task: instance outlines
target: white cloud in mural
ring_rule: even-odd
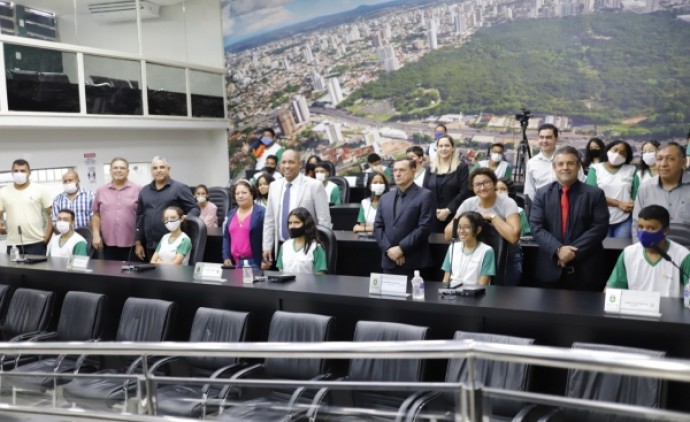
[[[283,6],[265,7],[250,12],[237,15],[232,13],[233,6],[224,4],[222,13],[223,19],[223,36],[229,36],[235,33],[243,34],[260,32],[267,29],[276,27],[291,21],[298,17]],[[287,3],[283,0],[272,0],[273,2]],[[270,0],[264,0],[267,4]]]
[[[292,3],[292,0],[224,0],[224,5],[227,5],[230,16],[237,17],[264,9],[280,7],[287,4]]]

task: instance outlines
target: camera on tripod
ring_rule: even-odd
[[[519,122],[522,128],[526,128],[528,125],[529,120],[531,116],[531,112],[525,108],[521,108],[521,113],[519,113],[515,115],[515,119]]]

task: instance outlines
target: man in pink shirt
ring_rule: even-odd
[[[116,157],[111,161],[110,168],[111,181],[98,189],[95,195],[92,208],[93,214],[91,221],[93,233],[93,247],[97,250],[103,250],[104,259],[128,261],[135,255],[129,252],[134,245],[136,234],[136,217],[137,203],[141,186],[128,180],[129,170],[129,163],[124,158]]]

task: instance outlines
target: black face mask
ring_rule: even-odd
[[[272,175],[275,173],[276,169],[277,168],[271,167],[265,167],[263,171],[269,174]]]
[[[600,150],[589,149],[588,152],[590,158],[596,158],[600,156]]]
[[[306,227],[304,225],[298,228],[289,228],[289,232],[290,238],[296,238],[300,237],[304,235],[306,231]]]

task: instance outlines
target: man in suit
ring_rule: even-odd
[[[283,178],[270,184],[263,231],[263,261],[272,264],[277,253],[278,243],[289,239],[289,234],[287,226],[287,217],[290,211],[299,207],[304,207],[311,213],[317,224],[331,229],[331,219],[328,199],[323,185],[316,180],[300,174],[300,156],[295,150],[287,150],[283,153],[280,165]]]
[[[429,236],[436,208],[436,199],[432,192],[414,183],[415,169],[416,165],[413,160],[406,158],[395,162],[394,166],[393,175],[397,188],[383,195],[380,200],[374,224],[374,232],[378,245],[382,252],[382,272],[412,276],[414,270],[430,267],[432,263],[429,245]]]
[[[577,150],[569,146],[558,148],[554,155],[553,168],[557,180],[537,190],[532,205],[530,216],[530,223],[535,241],[540,245],[536,263],[538,270],[535,275],[535,284],[541,287],[601,291],[608,276],[602,270],[603,247],[602,242],[607,235],[609,214],[604,193],[601,189],[583,183],[578,180],[578,174],[580,163]]]

